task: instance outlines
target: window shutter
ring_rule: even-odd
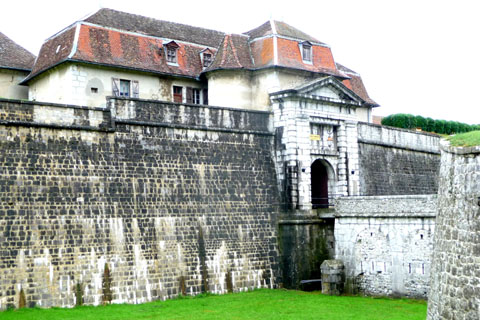
[[[193,103],[193,88],[189,87],[187,87],[186,94],[186,102],[189,103]]]
[[[112,90],[113,96],[120,96],[120,89],[119,91],[120,85],[120,79],[118,78],[112,78]]]
[[[204,105],[208,105],[208,89],[203,89],[203,103]]]
[[[132,80],[132,97],[135,98],[139,98],[139,82],[136,80]]]

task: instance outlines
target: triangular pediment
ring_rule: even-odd
[[[356,104],[362,104],[366,102],[355,93],[347,87],[339,80],[334,77],[329,77],[319,78],[295,88],[294,87],[294,91],[302,95],[308,95],[316,97],[320,97],[329,99],[333,100],[344,101],[352,102]]]

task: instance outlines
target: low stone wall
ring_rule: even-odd
[[[111,111],[107,109],[90,107],[28,101],[4,99],[0,99],[0,125],[15,126],[30,126],[56,128],[63,128],[87,130],[96,130],[103,131],[112,129],[112,124]]]
[[[358,137],[360,194],[365,196],[390,195],[436,194],[438,185],[439,155],[439,136],[431,134],[363,123],[358,123]]]
[[[340,198],[336,201],[335,220],[335,259],[343,260],[345,267],[347,292],[354,293],[359,291],[365,294],[372,295],[402,296],[420,298],[427,298],[433,234],[435,229],[436,201],[436,195],[424,195],[420,196],[386,196],[364,197],[348,197]]]
[[[445,320],[475,320],[480,318],[480,147],[462,148],[454,148],[445,143],[442,147],[439,190],[438,195],[438,212],[434,245],[431,279],[431,288],[429,296],[428,313],[427,319],[432,320],[440,319]]]
[[[138,99],[129,99],[117,97],[109,97],[109,109],[115,111],[115,118],[118,123],[125,123],[147,125],[151,124],[182,127],[180,126],[185,126],[191,129],[195,128],[202,129],[213,129],[217,131],[248,131],[261,134],[271,134],[270,121],[271,112],[245,110],[201,105],[182,104],[163,101],[146,100]]]
[[[359,142],[364,143],[409,150],[414,151],[418,151],[426,153],[440,154],[439,146],[440,136],[428,133],[385,126],[359,122],[358,127],[358,138]]]

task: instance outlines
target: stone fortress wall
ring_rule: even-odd
[[[335,257],[345,262],[349,289],[369,294],[426,297],[433,234],[439,158],[438,137],[347,120],[345,127],[340,121],[337,133],[339,151],[349,150],[335,168],[331,178],[341,182],[343,197],[338,199],[334,209],[285,212],[287,203],[279,188],[283,170],[276,171],[273,114],[267,112],[110,97],[107,108],[98,108],[0,99],[1,188],[0,219],[0,241],[2,248],[0,264],[0,309],[18,305],[20,291],[24,292],[30,306],[73,306],[79,294],[89,305],[102,303],[105,266],[110,270],[113,302],[140,302],[208,291],[218,293],[281,285],[295,289],[301,280],[319,279],[322,260]],[[315,125],[332,125],[332,119],[326,122],[314,114]],[[308,141],[311,128],[307,121],[302,131]]]
[[[431,288],[429,296],[428,313],[427,320],[446,319],[471,320],[480,318],[480,209],[480,147],[474,147],[456,148],[442,143],[442,147],[438,200],[438,215],[436,221],[436,231],[434,239],[434,248],[431,272]]]
[[[437,194],[440,155],[439,146],[439,136],[427,133],[364,123],[358,123],[358,140],[361,195],[365,196],[384,195],[412,195]]]
[[[439,137],[435,135],[364,123],[358,123],[358,130],[360,192],[362,196],[337,198],[335,205],[335,258],[344,261],[348,292],[354,293],[358,291],[370,295],[405,296],[419,298],[427,298],[433,240],[435,226],[437,185],[439,165]]]
[[[111,289],[113,303],[137,303],[176,296],[181,293],[194,294],[207,291],[218,293],[274,286],[278,281],[277,233],[275,220],[279,202],[272,156],[273,138],[269,126],[270,113],[137,100],[110,99],[107,109],[6,100],[0,100],[0,199],[0,309],[18,305],[20,292],[24,292],[28,306],[73,306],[80,296],[88,304],[101,304],[106,284]],[[111,276],[104,276],[107,265]]]

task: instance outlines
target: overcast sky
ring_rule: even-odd
[[[104,7],[166,20],[233,33],[245,32],[258,26],[271,18],[284,21],[331,46],[335,60],[361,74],[371,98],[381,105],[373,114],[386,115],[399,112],[417,114],[434,118],[460,121],[470,123],[480,123],[479,75],[480,71],[480,2],[476,0],[459,0],[453,1],[435,0],[372,1],[351,0],[279,1],[245,0],[237,1],[133,0],[31,1],[2,1],[1,8],[0,31],[36,55],[44,40],[79,19]]]

